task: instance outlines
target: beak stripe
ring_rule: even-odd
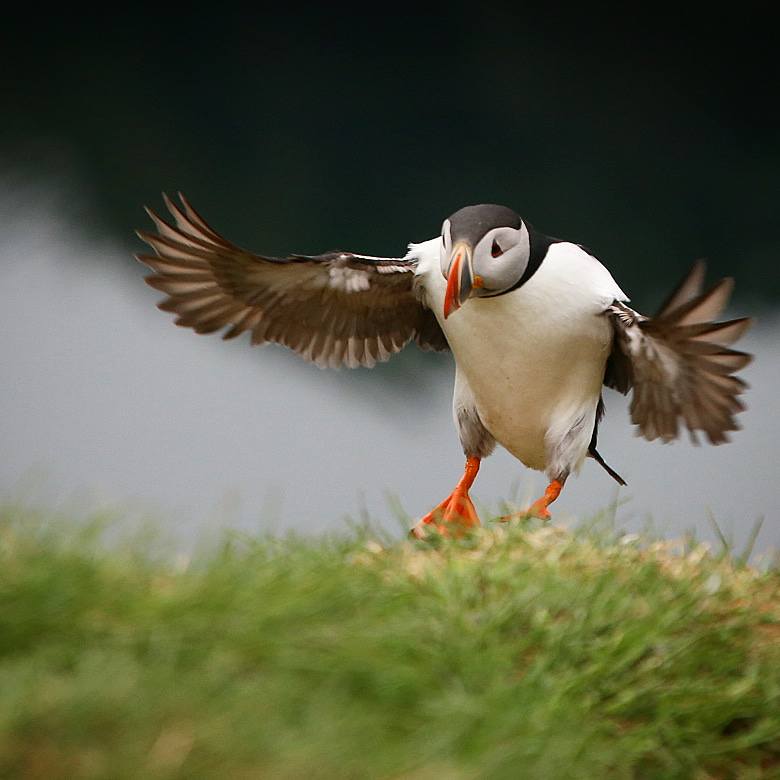
[[[459,253],[453,261],[449,271],[443,309],[444,317],[446,319],[452,311],[456,310],[460,305],[458,298],[459,280],[460,272],[461,254]]]

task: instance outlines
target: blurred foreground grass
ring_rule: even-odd
[[[232,538],[207,555],[165,560],[150,542],[109,543],[95,524],[64,524],[18,508],[0,508],[0,775],[15,777],[400,777],[409,778],[778,777],[780,767],[780,573],[758,571],[693,548],[534,525],[489,527],[464,540],[423,543],[377,541],[366,531],[325,538]]]

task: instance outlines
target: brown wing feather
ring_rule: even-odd
[[[605,384],[624,393],[633,390],[630,413],[639,433],[649,440],[660,438],[666,442],[678,437],[681,425],[686,427],[696,442],[696,431],[702,431],[712,444],[728,441],[728,432],[740,428],[734,416],[745,408],[738,397],[747,385],[733,373],[745,367],[752,359],[752,355],[728,348],[753,324],[748,317],[719,323],[713,321],[726,305],[733,286],[732,279],[723,279],[706,292],[701,292],[705,268],[700,260],[668,299],[654,318],[644,317],[617,300],[608,310],[615,332],[613,349],[607,364]]]
[[[660,308],[656,316],[661,316],[675,309],[701,294],[706,272],[706,263],[702,260],[698,260],[676,288],[672,292]]]
[[[173,225],[146,208],[157,232],[138,231],[139,237],[153,248],[155,254],[140,254],[137,258],[154,271],[146,283],[167,295],[158,308],[176,314],[176,324],[207,334],[224,329],[223,338],[228,339],[249,331],[253,345],[271,341],[287,346],[321,366],[372,366],[402,349],[413,338],[423,349],[448,350],[447,342],[433,314],[421,304],[413,292],[414,260],[395,258],[377,258],[337,252],[316,256],[293,255],[286,258],[262,257],[238,248],[214,231],[180,193],[181,206],[163,195]]]

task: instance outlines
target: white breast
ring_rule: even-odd
[[[497,441],[529,467],[555,473],[577,469],[586,455],[612,338],[611,324],[602,313],[613,300],[627,299],[604,266],[578,246],[567,242],[553,244],[534,276],[518,290],[492,298],[472,298],[444,321],[443,303],[446,284],[439,267],[439,239],[411,247],[420,260],[417,273],[428,305],[434,311],[449,342],[458,367],[470,385],[482,421]]]

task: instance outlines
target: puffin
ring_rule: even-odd
[[[739,397],[748,385],[736,375],[753,357],[730,346],[752,325],[750,317],[717,321],[731,294],[734,280],[726,277],[705,290],[705,262],[696,262],[652,318],[637,312],[605,266],[584,245],[544,235],[506,205],[482,204],[463,207],[444,220],[439,236],[410,245],[402,257],[381,257],[344,251],[274,257],[252,253],[226,240],[200,216],[181,192],[176,202],[163,193],[167,219],[146,208],[155,230],[136,232],[152,251],[135,256],[153,272],[145,281],[166,296],[157,307],[175,315],[175,323],[203,335],[221,331],[223,340],[249,333],[252,345],[276,342],[321,367],[371,367],[414,343],[423,350],[451,352],[455,365],[452,415],[466,459],[464,471],[451,494],[418,521],[409,533],[423,539],[430,530],[453,536],[481,524],[469,494],[482,462],[499,444],[528,468],[544,472],[550,481],[543,495],[520,514],[546,520],[566,481],[590,457],[621,485],[627,483],[597,452],[598,427],[604,414],[603,387],[631,395],[629,413],[636,433],[651,441],[671,442],[687,430],[695,444],[702,437],[715,446],[725,442],[739,426],[734,416],[745,408]]]

